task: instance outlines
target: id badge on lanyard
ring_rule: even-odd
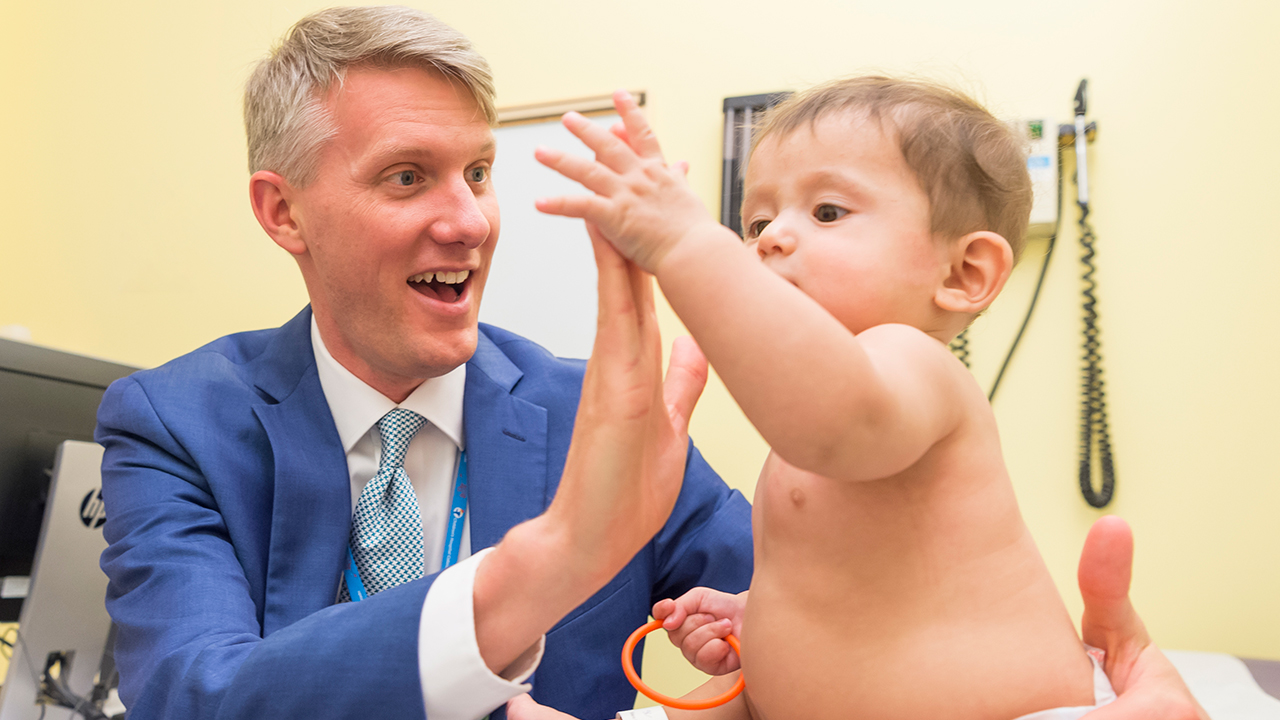
[[[461,544],[468,504],[468,479],[466,451],[460,453],[445,538],[443,558],[441,570],[448,568],[458,561],[461,550]],[[355,564],[350,546],[347,548],[347,562],[342,573],[351,602],[356,602],[366,598],[367,594]]]

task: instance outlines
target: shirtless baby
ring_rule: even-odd
[[[988,720],[1077,718],[1114,695],[1079,639],[1018,509],[1002,456],[994,417],[981,389],[946,345],[996,298],[1008,277],[1025,233],[1032,198],[1023,149],[1015,134],[972,100],[933,84],[877,77],[841,80],[795,96],[768,114],[749,162],[742,212],[745,241],[713,220],[687,185],[681,169],[666,166],[656,140],[629,95],[615,96],[626,130],[609,133],[572,114],[564,123],[596,153],[595,162],[543,148],[538,159],[596,194],[539,201],[541,211],[587,219],[629,259],[652,274],[741,407],[773,449],[760,475],[754,503],[755,573],[749,593],[730,597],[702,589],[654,607],[688,657],[715,676],[691,697],[718,695],[744,673],[746,693],[716,710],[669,714],[709,720],[750,717],[767,720],[838,718]],[[742,640],[741,668],[720,638],[732,630]]]

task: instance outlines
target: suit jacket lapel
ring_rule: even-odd
[[[342,446],[316,371],[310,337],[309,307],[280,329],[278,337],[254,363],[255,384],[267,397],[268,403],[254,408],[272,447],[275,468],[272,523],[263,625],[265,636],[334,603],[351,523],[350,479]],[[464,399],[464,421],[468,459],[472,552],[497,544],[509,528],[543,512],[548,504],[547,409],[511,395],[523,373],[481,332],[475,356],[469,361]]]
[[[308,308],[280,329],[278,336],[255,363],[256,386],[267,395],[270,402],[254,409],[267,434],[274,457],[274,491],[263,625],[264,636],[334,603],[351,525],[350,482],[345,455],[316,371],[310,339],[310,312]]]
[[[512,526],[541,514],[548,504],[547,451],[547,409],[511,395],[522,373],[481,331],[476,353],[468,364],[464,402],[464,420],[468,461],[472,551],[477,552],[498,542]]]

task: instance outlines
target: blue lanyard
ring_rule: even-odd
[[[460,454],[445,539],[443,560],[441,570],[448,568],[458,561],[461,550],[461,543],[468,503],[468,478],[466,454],[464,449]],[[366,598],[367,594],[355,563],[349,544],[347,550],[347,562],[342,573],[351,602],[356,602]]]
[[[468,504],[468,482],[467,461],[465,449],[460,454],[448,524],[446,533],[441,571],[458,562],[461,549],[461,543],[465,518]]]

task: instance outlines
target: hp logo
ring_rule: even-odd
[[[80,506],[80,520],[87,528],[94,529],[100,528],[105,522],[106,518],[104,505],[101,494],[101,489],[94,489],[85,496]]]

